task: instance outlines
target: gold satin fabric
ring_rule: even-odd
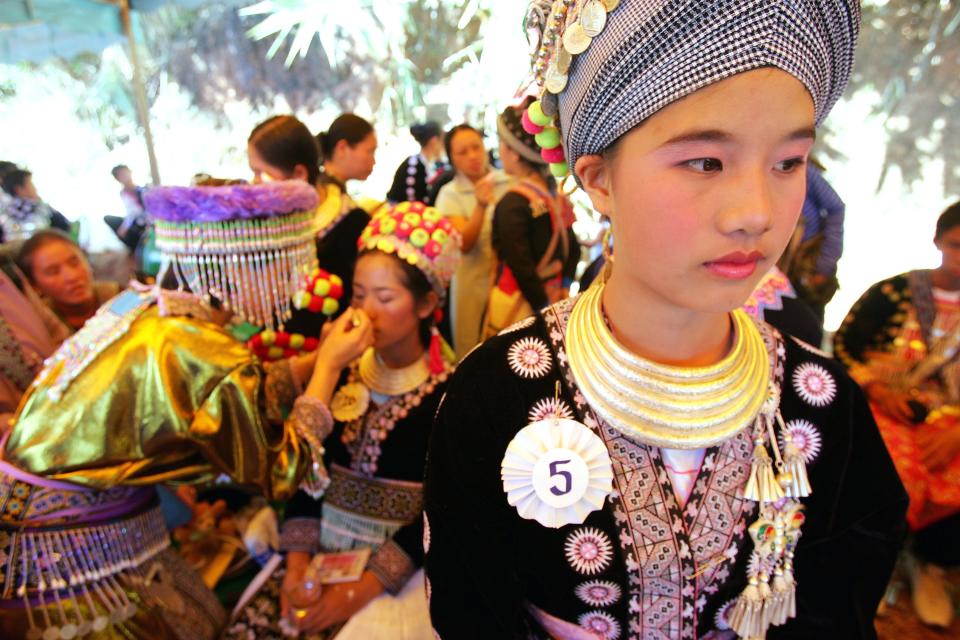
[[[263,368],[252,353],[220,326],[183,316],[161,317],[153,306],[136,319],[125,336],[111,344],[72,381],[58,402],[51,401],[45,391],[59,373],[59,369],[30,389],[14,422],[3,456],[6,461],[33,474],[98,489],[124,485],[210,481],[223,472],[241,484],[257,485],[268,496],[281,499],[293,494],[306,455],[290,426],[266,422],[263,395]]]

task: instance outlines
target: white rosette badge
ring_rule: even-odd
[[[600,438],[584,425],[571,419],[550,417],[530,424],[518,432],[508,446],[501,464],[501,476],[509,504],[516,508],[521,517],[535,520],[546,527],[557,528],[565,525],[582,523],[590,513],[602,507],[606,498],[612,491],[612,466],[606,447]]]

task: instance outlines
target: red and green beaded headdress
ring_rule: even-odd
[[[426,277],[441,300],[445,297],[447,288],[460,260],[460,236],[449,220],[441,215],[436,209],[419,202],[401,202],[382,214],[375,216],[363,232],[358,243],[360,249],[375,249],[392,254],[418,268]]]

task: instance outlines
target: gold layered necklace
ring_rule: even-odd
[[[373,392],[389,396],[401,395],[413,391],[430,377],[430,370],[425,358],[419,358],[413,363],[403,368],[393,369],[387,366],[372,347],[363,352],[358,364],[358,374],[364,385]]]
[[[680,367],[659,364],[635,355],[619,344],[604,321],[601,298],[604,287],[601,283],[592,287],[582,294],[571,310],[566,337],[566,347],[571,371],[579,388],[590,405],[609,425],[634,441],[653,446],[680,449],[694,449],[712,446],[734,435],[754,422],[767,394],[770,372],[767,350],[758,329],[744,312],[737,310],[732,313],[734,344],[728,355],[716,364],[700,367]]]

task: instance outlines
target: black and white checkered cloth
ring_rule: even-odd
[[[578,157],[600,152],[663,107],[699,89],[735,74],[763,67],[778,67],[799,79],[812,94],[818,125],[841,96],[851,72],[860,20],[860,9],[858,0],[624,0],[608,17],[607,25],[583,54],[576,56],[571,67],[567,88],[559,95],[560,115],[566,155],[571,171]]]

